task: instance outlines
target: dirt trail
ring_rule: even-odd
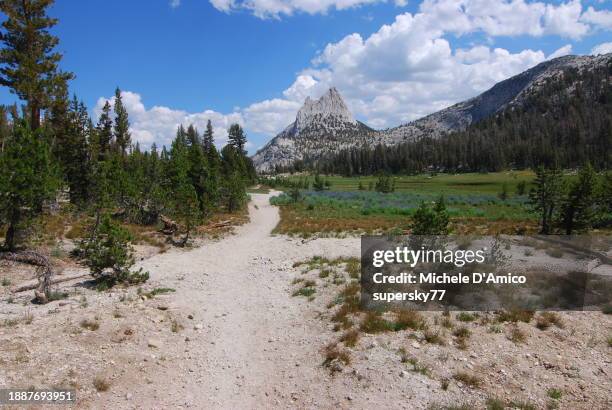
[[[171,286],[177,290],[171,297],[171,309],[195,317],[189,323],[196,331],[183,346],[161,346],[155,353],[167,356],[166,369],[147,383],[131,386],[129,402],[115,403],[123,407],[170,408],[178,406],[201,408],[256,408],[296,406],[301,407],[318,406],[336,401],[335,394],[329,391],[323,379],[328,376],[320,365],[322,359],[319,350],[325,343],[321,320],[305,317],[304,299],[290,297],[290,278],[283,274],[297,260],[303,260],[315,255],[332,257],[359,253],[358,239],[320,239],[308,242],[270,234],[279,220],[278,208],[269,205],[270,194],[253,194],[249,207],[251,222],[238,228],[236,234],[187,252],[162,254],[145,261],[140,265],[151,272],[151,281],[162,286]]]

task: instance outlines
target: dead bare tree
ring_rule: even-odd
[[[38,286],[35,292],[35,300],[39,303],[45,304],[49,301],[51,290],[52,278],[54,274],[53,269],[47,257],[37,252],[31,251],[22,251],[20,252],[0,252],[0,260],[6,260],[28,264],[36,267],[36,277],[38,281]]]

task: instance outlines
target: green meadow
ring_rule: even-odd
[[[330,176],[322,178],[329,183],[328,189],[321,191],[312,191],[313,176],[296,175],[286,178],[292,182],[306,186],[305,181],[309,180],[309,189],[301,189],[301,199],[296,204],[286,192],[271,200],[272,204],[281,206],[281,221],[276,232],[283,233],[308,235],[316,233],[363,232],[378,232],[405,231],[408,227],[411,215],[422,202],[434,201],[443,195],[456,233],[518,233],[535,229],[536,217],[528,208],[528,194],[534,175],[529,171],[511,171],[496,173],[447,174],[404,176],[394,176],[395,192],[383,193],[374,191],[378,177],[350,177]],[[519,184],[524,184],[522,193]]]
[[[496,195],[502,191],[503,184],[505,183],[510,194],[514,194],[520,181],[524,181],[529,184],[534,179],[534,173],[530,171],[508,171],[495,173],[435,174],[425,174],[405,176],[394,176],[396,192],[407,192],[439,194],[492,194]],[[358,191],[360,181],[367,191],[370,184],[375,185],[377,180],[376,176],[357,177],[323,176],[322,178],[331,183],[331,191]],[[293,175],[286,178],[295,182],[308,178],[311,183],[314,178],[310,176]]]

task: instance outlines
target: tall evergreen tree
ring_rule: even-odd
[[[63,55],[53,50],[60,41],[48,31],[57,24],[57,19],[48,17],[46,13],[48,8],[53,4],[53,0],[2,0],[0,4],[0,10],[8,17],[3,21],[0,39],[4,45],[0,52],[0,85],[6,86],[21,99],[27,102],[31,126],[34,131],[40,127],[40,111],[49,108],[52,102],[53,89],[73,78],[72,73],[62,71],[57,67]]]
[[[567,194],[562,201],[560,215],[560,223],[566,235],[570,235],[576,230],[582,230],[591,228],[596,215],[597,201],[597,176],[591,165],[589,163],[581,169],[578,175],[578,179],[570,184]]]
[[[562,182],[562,177],[561,172],[557,168],[549,169],[539,166],[536,170],[536,178],[534,182],[534,188],[530,193],[530,202],[533,210],[539,214],[541,230],[539,231],[543,234],[551,234],[555,215],[558,210],[559,200],[561,196]]]
[[[214,135],[213,128],[211,122],[211,120],[209,119],[206,126],[206,130],[203,137],[203,146],[205,151],[208,152],[214,147]]]
[[[114,129],[115,142],[117,147],[117,151],[123,156],[125,156],[131,143],[131,136],[129,130],[129,120],[127,111],[123,103],[120,89],[117,87],[115,91],[115,95],[114,110],[115,114]]]
[[[84,205],[88,197],[88,193],[90,172],[88,138],[89,132],[89,118],[86,107],[74,97],[71,102],[69,110],[67,126],[65,133],[65,139],[60,145],[58,150],[62,171],[70,189],[70,199],[72,203],[78,206]]]
[[[99,160],[104,159],[108,154],[112,145],[113,131],[113,122],[111,116],[111,107],[109,101],[107,100],[104,105],[96,127],[98,135],[99,155]]]
[[[170,153],[170,160],[167,169],[167,177],[172,189],[172,195],[169,206],[171,213],[183,226],[185,235],[180,244],[184,246],[189,239],[191,231],[196,225],[200,218],[201,214],[196,191],[191,182],[190,173],[191,164],[189,158],[189,148],[186,143],[184,137],[184,129],[181,127],[175,140],[172,145]]]
[[[228,144],[232,146],[237,149],[241,153],[245,153],[246,137],[244,131],[240,125],[235,123],[231,125],[228,131]]]
[[[15,126],[9,142],[0,158],[0,223],[6,224],[5,249],[14,250],[17,244],[17,232],[34,217],[42,212],[44,201],[54,198],[58,185],[57,173],[52,161],[50,150],[48,145],[38,132],[31,131],[28,125],[22,122]]]

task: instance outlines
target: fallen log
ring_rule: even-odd
[[[221,221],[216,223],[205,226],[205,229],[215,229],[217,228],[229,226],[231,224],[232,220],[224,220],[226,221]]]
[[[81,274],[75,275],[68,277],[57,278],[50,281],[49,285],[55,285],[61,283],[79,279],[90,276],[88,272],[87,274]],[[12,289],[10,290],[14,293],[18,293],[30,290],[34,290],[38,287],[38,283],[31,282]]]
[[[161,231],[165,234],[169,235],[173,234],[179,230],[179,228],[178,223],[177,223],[171,219],[163,215],[158,216],[160,220],[164,225],[164,226]]]

